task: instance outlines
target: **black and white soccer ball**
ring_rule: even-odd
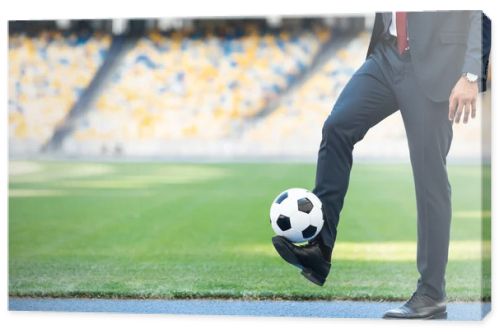
[[[316,195],[305,189],[297,188],[293,188],[285,191],[278,195],[273,202],[270,211],[270,219],[271,225],[275,233],[286,238],[294,243],[301,243],[313,239],[319,233],[323,226],[322,203]]]

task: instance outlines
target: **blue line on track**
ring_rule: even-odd
[[[74,312],[110,312],[156,314],[218,315],[252,316],[289,317],[349,318],[380,318],[386,310],[401,305],[396,302],[319,301],[253,301],[231,300],[154,300],[112,299],[71,299],[49,298],[9,298],[9,311],[51,311]],[[448,320],[481,320],[491,309],[491,303],[448,303]]]

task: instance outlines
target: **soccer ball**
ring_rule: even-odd
[[[273,202],[270,211],[270,220],[272,228],[277,235],[282,236],[295,243],[305,242],[314,238],[320,231],[323,226],[322,204],[318,197],[308,190],[299,188],[293,188],[285,191],[278,195]]]

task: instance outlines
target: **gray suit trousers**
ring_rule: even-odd
[[[438,102],[431,101],[417,82],[409,52],[399,55],[392,39],[378,42],[374,52],[355,73],[343,90],[324,124],[318,157],[315,187],[313,191],[322,201],[326,222],[319,236],[327,246],[333,248],[336,238],[340,212],[348,186],[352,160],[352,153],[355,143],[361,140],[369,129],[399,109],[403,119],[407,137],[413,173],[418,213],[417,224],[418,237],[417,266],[420,276],[417,285],[417,292],[438,299],[445,298],[445,273],[448,257],[451,215],[451,189],[448,179],[446,167],[446,159],[452,140],[452,124],[448,119],[448,101]],[[397,224],[397,217],[387,217]]]

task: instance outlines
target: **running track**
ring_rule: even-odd
[[[343,301],[252,301],[230,300],[144,300],[122,299],[69,299],[47,298],[9,298],[9,311],[54,311],[77,312],[113,312],[155,314],[221,315],[248,316],[293,317],[347,318],[380,318],[386,310],[402,304],[398,302],[365,302]],[[479,320],[491,310],[491,303],[457,303],[448,303],[448,320]]]

